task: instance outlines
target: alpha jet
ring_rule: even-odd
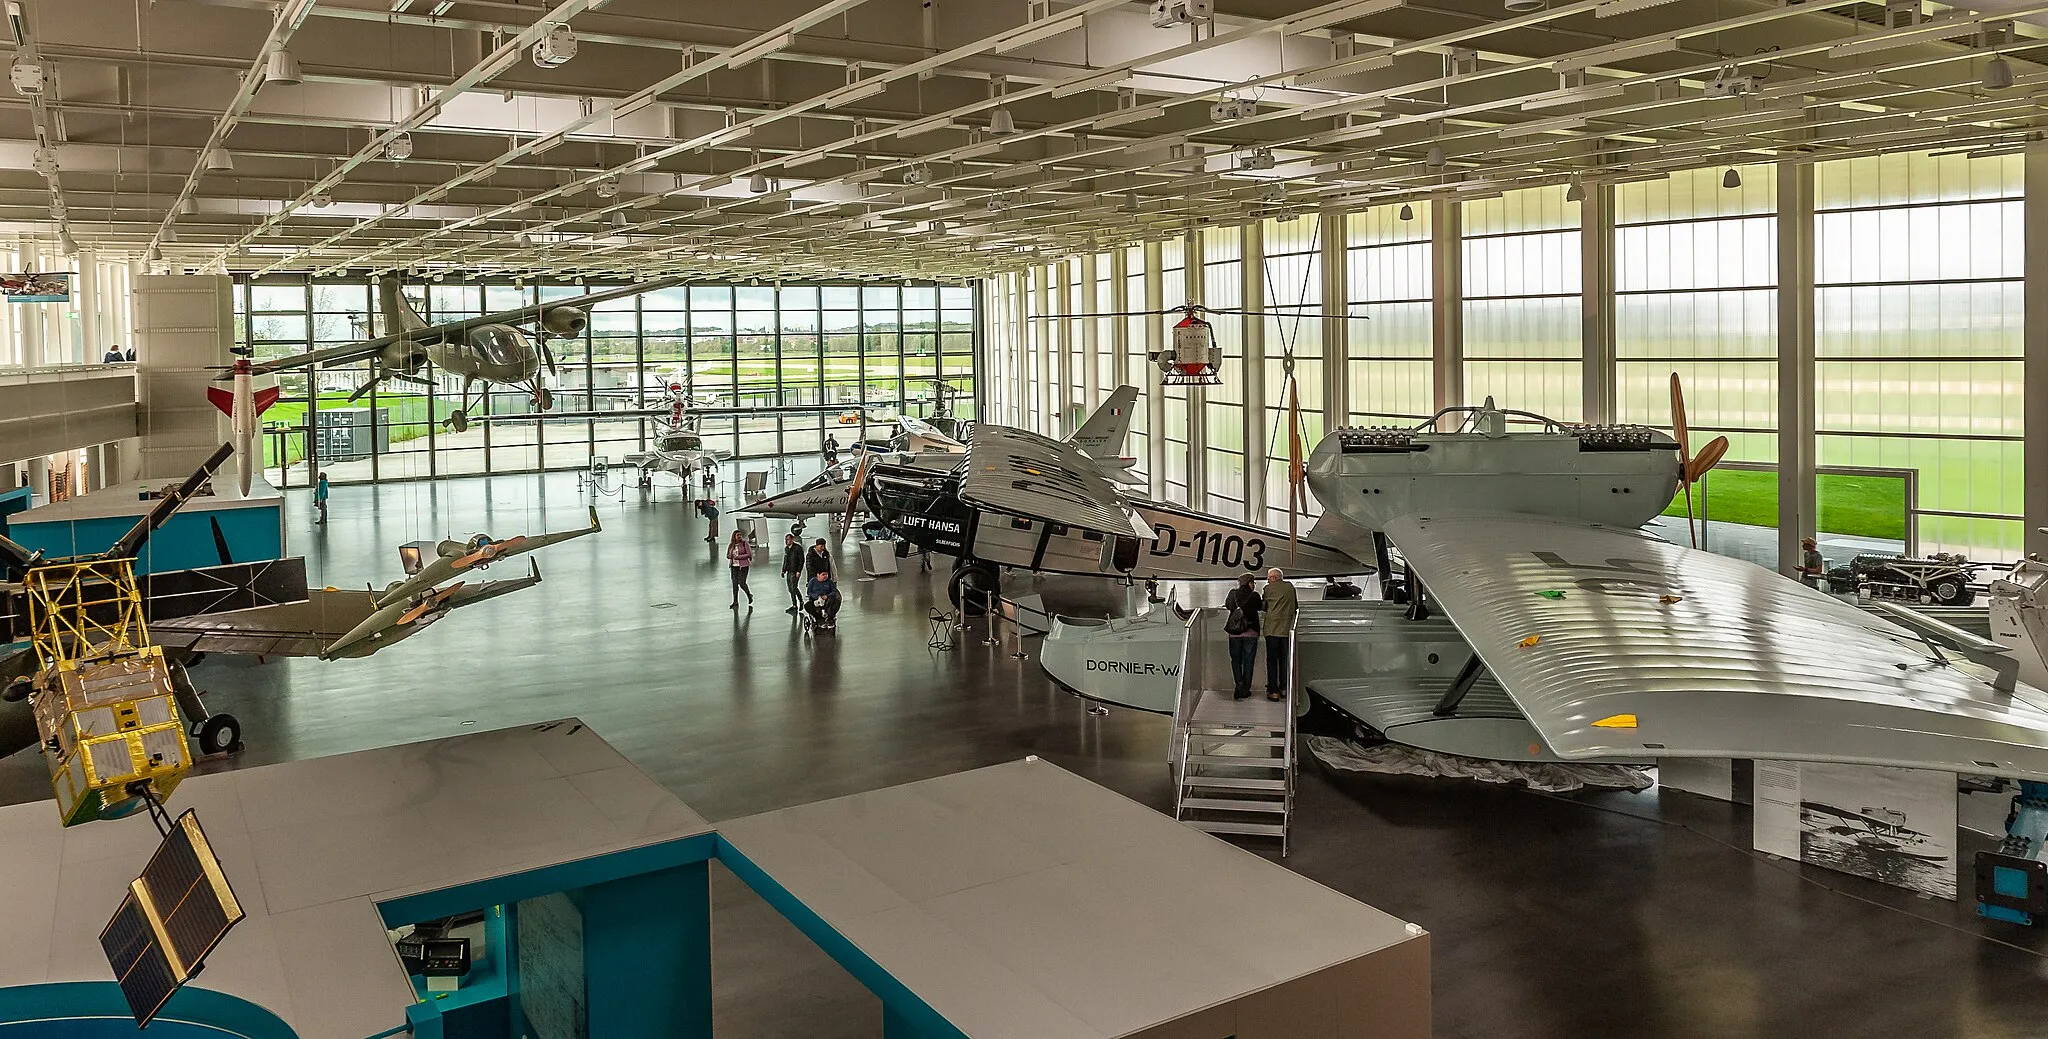
[[[398,278],[388,275],[378,281],[379,307],[386,334],[374,339],[317,350],[250,366],[249,374],[259,376],[288,370],[371,361],[371,376],[349,396],[352,402],[388,378],[424,383],[419,374],[430,360],[440,370],[463,378],[460,407],[444,421],[457,433],[467,428],[470,393],[476,381],[528,388],[536,411],[550,411],[554,399],[541,371],[555,373],[557,365],[547,342],[549,337],[574,338],[588,327],[590,306],[679,283],[674,279],[623,286],[578,297],[429,325],[403,296]],[[532,335],[515,326],[536,323]]]

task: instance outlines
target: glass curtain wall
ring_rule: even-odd
[[[1563,421],[1577,421],[1583,414],[1580,224],[1579,203],[1564,201],[1562,189],[1550,187],[1509,191],[1498,197],[1463,203],[1463,229],[1465,398],[1475,405],[1491,395],[1500,407],[1535,412]]]
[[[266,414],[266,462],[274,479],[301,486],[309,480],[307,430],[311,430],[321,466],[336,483],[481,473],[583,468],[596,455],[613,461],[644,448],[661,429],[661,417],[636,414],[663,405],[669,389],[702,402],[742,406],[899,402],[909,414],[973,417],[977,307],[971,286],[912,284],[899,286],[792,285],[774,286],[698,285],[660,289],[596,306],[584,336],[548,340],[552,371],[545,377],[557,413],[621,412],[620,417],[534,420],[530,389],[475,385],[467,403],[473,422],[459,434],[445,424],[464,399],[462,380],[427,365],[416,378],[387,377],[371,386],[368,362],[285,374],[280,403]],[[371,286],[361,281],[237,280],[234,296],[238,340],[263,361],[384,334]],[[706,445],[748,458],[817,451],[827,428],[854,434],[862,416],[852,407],[815,416],[711,418],[702,423]],[[430,324],[609,288],[605,283],[544,285],[430,283],[404,289],[407,299]]]
[[[1433,296],[1431,206],[1407,206],[1408,219],[1401,219],[1402,206],[1379,206],[1346,215],[1348,387],[1348,422],[1355,425],[1413,425],[1434,413],[1432,304]]]
[[[1187,440],[1189,427],[1189,388],[1185,386],[1168,386],[1163,389],[1163,413],[1160,434],[1164,439],[1164,486],[1166,501],[1186,505],[1189,500],[1188,468],[1190,453]],[[1170,311],[1187,303],[1187,238],[1175,237],[1162,242],[1160,280],[1162,295],[1162,308]],[[1170,325],[1177,322],[1179,318],[1162,318]]]
[[[1264,305],[1263,330],[1266,358],[1264,370],[1267,459],[1264,466],[1266,516],[1254,520],[1280,530],[1286,527],[1289,501],[1288,472],[1289,432],[1287,358],[1291,355],[1303,436],[1302,451],[1305,458],[1324,434],[1324,333],[1320,220],[1307,216],[1284,220],[1269,219],[1262,223]]]
[[[1961,155],[1900,154],[1817,164],[1815,174],[1817,457],[1822,466],[1900,467],[1918,472],[1918,534],[1920,551],[1961,551],[1980,558],[2011,558],[2021,550],[2022,479],[2023,159],[2019,155],[1974,159]],[[1865,512],[1843,494],[1831,502],[1822,484],[1822,527],[1879,537],[1885,502]]]
[[[1244,423],[1244,316],[1236,313],[1208,314],[1213,336],[1223,355],[1220,384],[1205,387],[1205,501],[1201,507],[1218,515],[1244,519],[1246,492],[1246,473]],[[1243,228],[1210,228],[1201,232],[1203,306],[1226,310],[1243,310]]]
[[[1165,320],[1160,317],[1128,316],[1122,319],[1125,341],[1127,380],[1141,391],[1134,405],[1126,454],[1137,459],[1132,474],[1142,479],[1149,478],[1151,470],[1149,446],[1152,434],[1149,395],[1146,391],[1146,380],[1158,378],[1157,371],[1147,355],[1148,323]],[[1126,247],[1124,251],[1125,267],[1119,311],[1136,316],[1146,309],[1146,288],[1147,270],[1146,249],[1142,245]]]

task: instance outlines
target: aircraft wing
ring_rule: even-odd
[[[253,365],[252,374],[261,375],[319,365],[345,364],[371,357],[390,344],[403,340],[422,342],[461,336],[475,328],[487,325],[518,325],[538,320],[546,310],[568,307],[584,309],[599,303],[681,284],[686,279],[674,278],[617,287],[579,296],[427,326],[403,333],[395,333],[368,340],[326,348]]]
[[[1534,516],[1493,513],[1398,518],[1385,529],[1423,585],[1555,752],[1563,758],[1726,757],[1871,764],[2048,779],[2048,693],[2023,684],[2003,694],[1978,677],[1984,671],[1934,664],[1927,646],[1905,630],[1754,564],[1669,544],[1646,533]]]
[[[1147,523],[1132,509],[1115,485],[1100,475],[1097,465],[1077,448],[1052,438],[1005,426],[980,423],[974,427],[963,465],[959,497],[970,505],[1095,531],[1150,539],[1155,535]]]
[[[311,590],[306,601],[230,612],[191,616],[149,624],[151,641],[168,648],[249,656],[318,656],[329,643],[358,626],[376,611],[375,594],[367,590]]]
[[[453,577],[510,557],[523,554],[586,535],[598,532],[601,528],[596,508],[590,508],[590,525],[584,528],[537,535],[521,535],[494,542],[465,555],[451,558],[438,556],[421,568],[419,572],[379,595],[376,600],[378,607],[388,606],[410,598],[430,588],[440,586]]]
[[[961,453],[967,446],[940,431],[928,421],[905,415],[898,417],[897,422],[909,438],[908,449],[913,452],[923,450],[947,450]]]

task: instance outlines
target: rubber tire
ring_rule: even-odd
[[[12,703],[22,701],[28,698],[33,689],[33,684],[29,678],[19,678],[7,683],[4,688],[0,688],[0,701]]]
[[[984,564],[974,563],[956,567],[949,582],[948,594],[951,604],[968,616],[984,616],[992,597],[999,600],[1001,594],[999,573]]]
[[[547,412],[552,410],[553,397],[550,389],[543,387],[538,390],[536,397],[537,410],[541,412]]]
[[[459,410],[450,414],[448,421],[448,429],[454,433],[464,433],[468,427],[468,418],[465,412]]]
[[[228,713],[209,715],[200,726],[197,738],[199,752],[205,755],[230,753],[240,748],[241,729],[238,720]]]
[[[1952,577],[1945,577],[1932,582],[1928,587],[1929,596],[1935,604],[1946,606],[1965,605],[1969,595],[1968,587],[1960,580]]]

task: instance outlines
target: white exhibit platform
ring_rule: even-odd
[[[1418,928],[1036,758],[720,823],[719,838],[970,1039],[1210,1039],[1270,1037],[1422,1039],[1430,1034],[1429,936]]]
[[[709,825],[585,727],[574,720],[189,778],[174,792],[171,811],[195,810],[248,917],[216,948],[196,984],[269,1008],[303,1039],[363,1039],[401,1023],[415,992],[391,945],[376,903],[709,832]],[[144,817],[61,828],[53,804],[42,802],[0,808],[0,875],[7,885],[7,917],[0,935],[0,987],[112,979],[98,936],[160,839]]]

